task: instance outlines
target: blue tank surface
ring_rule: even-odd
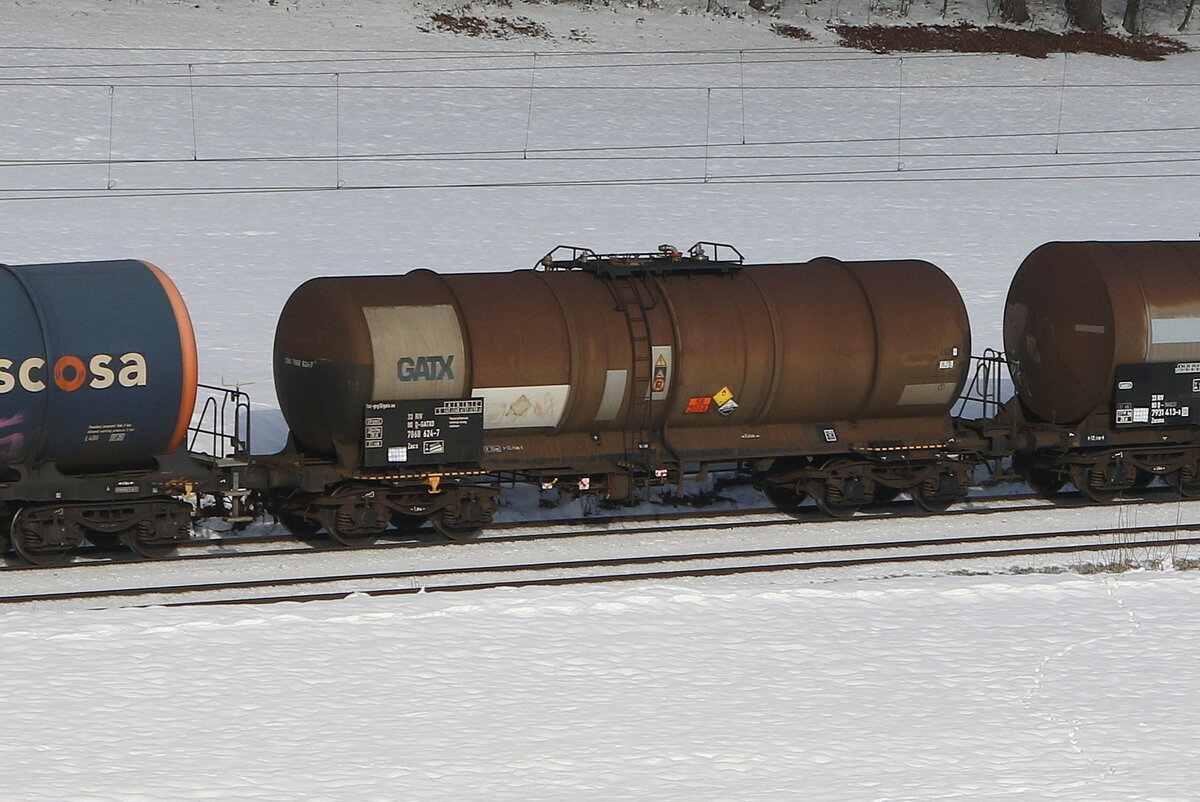
[[[65,473],[92,473],[137,468],[152,463],[154,455],[172,452],[182,444],[195,402],[197,365],[194,335],[187,310],[174,284],[160,269],[144,261],[125,260],[0,267],[0,466],[52,462]]]

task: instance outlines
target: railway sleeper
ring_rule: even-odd
[[[429,521],[436,531],[451,540],[464,540],[477,537],[491,521],[497,508],[498,489],[468,484],[440,484],[435,489],[426,485],[402,487],[347,482],[325,494],[301,494],[273,499],[268,507],[282,525],[301,540],[311,540],[323,529],[335,545],[350,547],[370,546],[391,527],[400,534],[410,535]]]
[[[173,553],[177,546],[190,540],[193,509],[189,503],[167,498],[113,503],[83,502],[62,502],[54,504],[28,504],[16,510],[9,521],[7,543],[25,560],[36,565],[50,565],[64,563],[85,539],[102,549],[125,545],[137,554],[148,559],[158,559]]]

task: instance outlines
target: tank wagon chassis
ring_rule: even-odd
[[[122,543],[146,558],[164,557],[190,537],[193,506],[177,497],[190,489],[180,478],[196,472],[189,458],[181,455],[176,459],[168,458],[151,473],[136,472],[93,479],[62,475],[47,465],[34,470],[20,469],[11,480],[20,487],[19,496],[39,498],[59,496],[70,501],[30,503],[7,492],[11,484],[0,487],[0,499],[7,509],[0,523],[0,545],[11,545],[21,557],[34,564],[52,564],[60,561],[86,539],[96,545],[110,548]]]
[[[370,545],[391,526],[403,533],[412,534],[427,521],[441,534],[452,541],[476,538],[491,521],[498,504],[499,488],[470,482],[471,477],[486,478],[482,469],[429,473],[376,473],[344,470],[335,464],[306,458],[290,446],[282,454],[256,459],[259,480],[265,488],[287,488],[283,491],[267,489],[263,492],[264,506],[287,529],[301,539],[309,539],[324,529],[335,544],[351,547]]]
[[[932,447],[925,449],[900,446],[864,447],[861,454],[833,456],[822,460],[806,458],[777,460],[767,469],[757,474],[754,485],[781,511],[795,512],[809,496],[823,513],[836,518],[848,518],[866,504],[890,502],[902,492],[907,492],[918,506],[929,512],[941,512],[966,498],[975,466],[983,461],[978,455],[967,452],[952,452]]]
[[[189,449],[154,456],[146,468],[90,474],[63,473],[53,461],[10,466],[0,474],[0,552],[12,547],[23,559],[37,566],[63,562],[84,540],[106,549],[122,545],[148,560],[165,557],[190,540],[193,519],[218,515],[238,526],[251,522],[256,511],[250,491],[240,486],[248,456],[248,397],[235,389],[198,385],[199,391],[208,395],[197,424],[189,428]]]
[[[1200,439],[1196,426],[1170,425],[1193,414],[1190,396],[1200,388],[1186,371],[1192,363],[1160,363],[1118,366],[1115,371],[1113,398],[1079,422],[1068,426],[1044,421],[1030,415],[1017,396],[1001,403],[1000,375],[1015,368],[1004,353],[989,350],[974,359],[975,370],[958,412],[971,402],[980,405],[981,414],[972,418],[956,417],[961,442],[970,446],[987,462],[993,478],[1020,481],[1038,494],[1050,499],[1070,482],[1093,503],[1110,503],[1126,492],[1141,491],[1158,478],[1186,498],[1200,498]]]

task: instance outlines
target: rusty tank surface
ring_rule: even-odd
[[[966,377],[970,344],[968,318],[958,290],[940,269],[924,261],[843,262],[826,257],[804,264],[749,265],[666,249],[657,254],[598,256],[576,248],[569,259],[544,259],[541,269],[496,273],[439,274],[423,269],[396,276],[327,277],[311,280],[292,293],[276,330],[274,372],[282,411],[301,450],[344,462],[394,468],[476,461],[491,469],[538,469],[541,473],[608,470],[703,461],[943,445],[952,435],[947,414]],[[479,453],[457,449],[443,425],[431,426],[432,409],[419,420],[439,435],[422,437],[421,429],[388,433],[389,405],[415,411],[421,404],[455,400],[465,410],[471,398],[481,402]]]
[[[1192,411],[1186,403],[1155,409],[1155,398],[1135,399],[1140,387],[1159,386],[1153,396],[1164,395],[1161,385],[1173,383],[1172,376],[1184,375],[1190,395],[1193,375],[1200,379],[1200,242],[1054,242],[1039,247],[1025,259],[1011,283],[1004,316],[1004,342],[1018,397],[1032,417],[1053,424],[1072,425],[1113,403],[1122,408],[1111,423],[1116,426],[1172,423],[1170,418],[1190,418]],[[1119,397],[1128,391],[1132,398],[1126,403]],[[1169,375],[1159,377],[1150,375],[1164,371]]]

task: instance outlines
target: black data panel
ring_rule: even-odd
[[[1118,428],[1132,427],[1188,425],[1197,423],[1197,407],[1200,402],[1200,362],[1170,362],[1161,363],[1122,365],[1117,367],[1114,401],[1114,425]]]
[[[477,463],[483,454],[483,399],[376,402],[367,404],[364,417],[364,466],[373,468],[439,465],[449,463]]]

